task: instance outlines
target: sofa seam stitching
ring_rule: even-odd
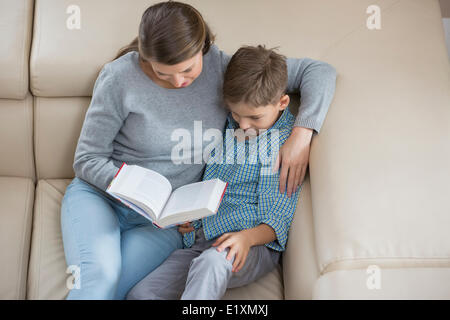
[[[21,284],[23,280],[23,270],[19,275],[19,280],[17,283],[17,287],[16,287],[18,295],[17,299],[20,299],[20,290],[22,285]],[[25,231],[26,231],[26,226],[27,218],[26,220],[28,204],[26,200],[24,214],[23,216],[24,220]],[[24,256],[23,251],[22,254],[19,254],[18,263],[20,270],[24,260]],[[20,244],[19,248],[23,248],[25,243],[26,233],[24,231]],[[30,192],[30,185],[28,182],[28,186],[26,195],[25,199],[28,199]],[[27,264],[25,280],[25,298],[26,296],[26,282],[28,271],[28,264]],[[30,245],[31,247],[31,242]]]
[[[384,256],[370,257],[366,257],[356,256],[358,257],[344,258],[339,258],[331,261],[324,265],[324,266],[320,272],[322,274],[326,273],[326,269],[331,265],[340,262],[354,260],[365,260],[386,259],[390,259],[395,260],[399,259],[406,260],[415,260],[413,259],[422,260],[436,260],[434,259],[443,260],[450,259],[450,256],[442,257],[389,257]]]
[[[39,238],[39,245],[38,266],[38,273],[37,271],[38,276],[36,277],[35,284],[35,292],[39,293],[40,280],[41,272],[40,274],[41,268],[41,259],[40,259],[42,255],[42,220],[43,220],[41,216],[43,198],[45,197],[40,196],[39,203],[39,208],[38,213],[39,211],[38,217],[39,217],[41,221],[39,223],[39,235],[38,240]],[[39,295],[35,293],[35,298],[39,299]],[[43,189],[42,188],[43,183],[41,181],[41,188],[38,189]],[[40,190],[39,191],[39,195],[41,195],[42,191]]]
[[[365,25],[359,25],[341,38],[324,50],[322,55],[321,56],[321,57],[325,57],[330,51],[330,50],[334,48],[343,41],[351,35],[359,30],[364,29]],[[404,0],[399,0],[392,4],[388,7],[383,10],[380,10],[380,15],[383,13],[385,13],[393,7],[403,1]]]

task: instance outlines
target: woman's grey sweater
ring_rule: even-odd
[[[140,67],[138,51],[130,52],[104,66],[95,83],[91,101],[85,117],[75,153],[73,167],[76,176],[104,191],[123,163],[134,164],[154,170],[168,178],[174,188],[201,180],[205,164],[205,160],[199,161],[208,142],[205,133],[208,129],[224,130],[227,115],[222,98],[222,87],[224,72],[231,57],[213,45],[207,54],[203,56],[203,70],[190,86],[177,89],[162,88],[151,80]],[[324,120],[335,91],[336,70],[327,63],[307,58],[300,59],[288,58],[288,93],[300,93],[301,101],[295,125],[314,129],[318,134]],[[180,152],[180,144],[184,147],[185,152]],[[173,159],[183,159],[181,164]]]

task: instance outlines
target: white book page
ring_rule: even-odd
[[[224,183],[218,179],[212,179],[182,186],[173,191],[166,205],[159,218],[162,219],[175,214],[180,213],[203,209],[208,209],[211,205],[211,198],[217,198],[216,192],[218,191],[217,184],[221,184],[224,185]],[[220,193],[219,200],[222,193]],[[222,190],[224,189],[218,188]]]
[[[224,188],[226,187],[226,183],[222,181],[219,182],[221,183],[217,183],[214,190],[213,190],[209,200],[208,205],[209,210],[215,213],[217,212],[220,204],[220,201],[222,197]]]
[[[122,178],[114,184],[117,194],[126,196],[129,200],[134,199],[144,204],[152,210],[157,218],[158,217],[171,193],[172,189],[170,182],[163,176],[155,171],[135,165],[130,165],[121,169],[125,171],[123,177],[121,177],[122,171],[119,174],[117,178]]]
[[[151,221],[153,221],[157,218],[152,215],[154,214],[151,209],[144,207],[146,206],[141,203],[137,203],[141,206],[139,206],[132,202],[128,200],[124,197],[118,197],[114,195],[112,196],[114,196],[120,200],[123,203],[134,210],[142,215]],[[151,211],[149,212],[147,212],[140,207],[146,208],[144,209],[149,210]]]

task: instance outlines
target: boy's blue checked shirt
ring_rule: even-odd
[[[273,126],[253,139],[238,142],[229,129],[237,129],[238,125],[229,113],[226,125],[226,131],[223,136],[223,145],[212,150],[204,173],[203,180],[218,178],[228,183],[224,196],[216,214],[199,220],[193,221],[192,224],[196,230],[202,226],[206,239],[210,240],[228,232],[238,231],[255,227],[264,222],[274,229],[277,239],[265,245],[277,251],[284,251],[289,228],[292,221],[301,187],[288,198],[287,193],[281,194],[279,190],[279,172],[273,173],[272,169],[280,147],[290,135],[295,119],[287,107]],[[183,242],[185,247],[191,247],[195,241],[195,231],[183,234]],[[225,151],[234,147],[234,151]],[[273,139],[274,143],[270,144]]]

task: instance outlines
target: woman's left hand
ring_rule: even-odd
[[[301,184],[305,176],[309,161],[310,146],[312,138],[313,129],[301,127],[294,127],[289,137],[281,147],[278,154],[274,168],[273,167],[274,172],[278,171],[281,163],[280,183],[279,185],[281,194],[285,192],[287,184],[287,194],[289,198],[293,194]]]

